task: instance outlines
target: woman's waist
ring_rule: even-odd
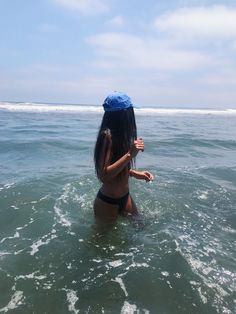
[[[115,198],[119,198],[123,196],[129,192],[129,188],[128,184],[122,186],[116,185],[109,185],[103,184],[101,188],[100,189],[101,193],[109,197]]]

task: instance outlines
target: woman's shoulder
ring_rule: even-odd
[[[103,129],[102,131],[101,129],[100,136],[101,140],[107,142],[111,142],[112,138],[110,129]]]

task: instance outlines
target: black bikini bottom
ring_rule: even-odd
[[[111,204],[120,206],[119,207],[119,211],[123,211],[121,210],[125,209],[128,200],[129,194],[129,192],[123,196],[119,198],[113,198],[103,195],[99,189],[98,195],[97,193],[97,198],[98,198],[105,202]]]

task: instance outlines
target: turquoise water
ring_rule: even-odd
[[[148,169],[156,176],[151,184],[131,179],[130,185],[131,193],[139,209],[142,223],[134,224],[121,217],[113,227],[99,227],[94,222],[92,204],[99,185],[94,173],[93,158],[93,147],[103,112],[94,107],[81,107],[40,105],[35,107],[31,104],[8,104],[0,110],[0,312],[19,313],[168,313],[235,313],[236,286],[235,282],[236,258],[236,204],[236,115],[217,111],[193,111],[187,112],[144,110],[136,111],[138,134],[145,139],[145,151],[137,157],[137,168]]]

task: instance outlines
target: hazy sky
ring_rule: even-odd
[[[236,1],[190,0],[48,0],[34,1],[30,0],[0,0],[0,100],[101,104],[106,94],[114,90],[124,91],[130,95],[134,102],[145,106],[223,107],[236,108]]]

